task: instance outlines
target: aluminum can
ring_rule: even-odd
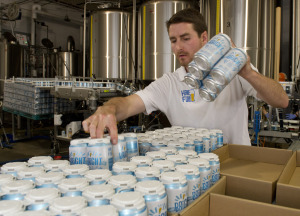
[[[128,162],[126,161],[124,162],[117,162],[113,164],[112,173],[114,175],[134,175],[135,170],[137,167],[136,163],[132,162]]]
[[[177,154],[178,151],[177,150],[175,147],[164,147],[160,148],[160,151],[164,152],[166,155],[173,155]]]
[[[33,189],[29,191],[26,195],[24,199],[24,202],[26,206],[26,210],[31,211],[48,210],[50,203],[56,198],[60,197],[61,193],[60,192],[57,188],[41,188],[37,189]]]
[[[23,212],[25,207],[22,201],[18,200],[4,200],[0,201],[0,215],[7,216],[19,215],[22,211]]]
[[[144,139],[140,139],[139,144],[139,148],[140,154],[141,156],[145,156],[146,152],[150,151],[151,143],[151,139],[149,138],[142,138]]]
[[[184,82],[192,89],[199,89],[202,85],[203,87],[203,83],[202,80],[198,79],[195,75],[190,73],[186,73],[186,75],[184,77]]]
[[[196,154],[203,153],[203,141],[202,136],[190,136],[190,139],[193,140],[195,147],[195,151],[198,153]]]
[[[136,157],[132,157],[130,161],[137,164],[137,167],[147,167],[151,165],[153,160],[151,157],[147,156],[134,156]]]
[[[128,157],[127,158],[126,142],[124,136],[120,135],[118,135],[118,143],[112,146],[113,157],[113,161],[114,163],[122,161],[127,161]]]
[[[35,178],[40,175],[44,173],[45,173],[45,171],[43,167],[27,167],[27,168],[20,170],[17,175],[17,179],[22,180],[30,180],[34,182],[35,182]]]
[[[150,148],[150,151],[158,151],[161,149],[159,148],[166,147],[167,147],[167,141],[166,141],[162,139],[155,139],[157,140],[153,140],[151,144],[152,144]]]
[[[115,175],[117,176],[112,176],[109,178],[107,183],[110,185],[112,185],[115,190],[115,193],[120,193],[133,191],[134,189],[134,185],[135,185],[137,181],[135,176],[129,175]]]
[[[115,191],[112,185],[106,184],[102,184],[100,185],[91,185],[84,188],[82,192],[82,196],[86,198],[88,203],[88,206],[94,206],[109,205],[111,197],[115,194]]]
[[[19,171],[26,168],[27,167],[27,163],[25,162],[11,162],[4,164],[1,168],[1,173],[4,174],[10,174],[14,176],[14,177],[18,177],[17,176],[18,171]]]
[[[151,152],[147,152],[146,155],[147,156],[151,157],[153,160],[153,161],[158,160],[164,160],[166,158],[166,154],[164,152],[160,151],[153,151]]]
[[[170,127],[175,130],[183,129],[183,127],[182,126],[174,125]]]
[[[2,193],[1,200],[23,200],[27,192],[35,187],[35,183],[29,180],[16,180],[18,181],[13,181],[9,182],[1,187]]]
[[[147,216],[147,207],[145,201],[142,194],[139,192],[123,192],[125,193],[120,193],[113,195],[111,202],[112,205],[116,207],[119,211],[119,216]]]
[[[235,76],[244,66],[247,62],[247,54],[243,49],[237,48],[232,48],[215,66],[211,71],[210,74],[213,77],[214,81],[220,85],[227,85]]]
[[[167,196],[166,191],[164,186],[161,182],[157,181],[143,181],[145,182],[140,182],[135,185],[135,191],[142,193],[144,196],[145,201],[147,206],[147,211],[149,216],[167,216]]]
[[[205,71],[201,70],[195,62],[196,61],[191,61],[188,65],[187,69],[189,73],[193,75],[199,80],[203,80],[209,73],[209,71]]]
[[[227,86],[225,85],[221,85],[216,82],[211,75],[209,75],[203,80],[203,84],[208,91],[213,94],[217,94],[216,95],[220,94],[222,90]]]
[[[197,152],[193,150],[179,150],[178,153],[178,155],[182,155],[186,157],[186,161],[187,160],[190,158],[194,158],[198,157],[197,154]]]
[[[181,155],[177,154],[178,155],[170,155],[166,156],[166,160],[168,160],[173,161],[175,166],[179,165],[183,165],[187,163],[187,161],[186,156]]]
[[[209,161],[205,159],[201,158],[196,158],[192,159],[189,159],[188,162],[190,164],[197,166],[199,170],[200,175],[201,187],[200,185],[201,195],[207,191],[211,186],[211,168],[209,164]]]
[[[188,139],[180,139],[178,140],[179,142],[184,144],[184,149],[186,150],[190,150],[195,151],[195,145],[193,141],[194,140]]]
[[[231,42],[229,37],[225,34],[219,33],[221,34],[216,35],[209,40],[194,56],[194,60],[200,69],[206,71],[210,71],[216,64],[231,48]]]
[[[93,206],[85,208],[82,210],[80,215],[83,216],[92,216],[96,215],[107,216],[119,216],[118,210],[113,206],[111,205],[103,205],[101,206]]]
[[[213,93],[209,91],[208,90],[205,86],[203,86],[198,90],[200,91],[198,91],[201,98],[207,102],[211,102],[215,100],[216,99],[218,95]]]
[[[220,162],[218,157],[219,156],[213,153],[204,153],[199,155],[200,157],[208,160],[211,168],[212,178],[211,182],[213,186],[219,179],[220,177]]]
[[[87,156],[87,148],[89,140],[90,139],[73,139],[75,140],[71,140],[69,150],[69,160],[71,165],[76,164],[87,164],[86,158]]]
[[[63,197],[64,196],[68,196],[72,197],[77,196],[81,196],[82,194],[83,189],[89,185],[88,179],[84,178],[71,178],[67,179],[64,179],[58,184],[58,188],[61,192]]]
[[[9,174],[0,174],[0,195],[1,193],[1,186],[7,184],[7,183],[15,180],[16,179],[13,175]]]
[[[105,184],[107,181],[112,175],[111,171],[107,169],[98,169],[96,170],[90,170],[86,172],[85,177],[86,178],[88,179],[90,185],[96,185]]]
[[[223,146],[223,131],[219,129],[213,129],[212,131],[216,132],[217,140],[217,148],[219,148]]]
[[[184,173],[186,177],[188,186],[188,196],[187,201],[188,199],[188,205],[189,205],[200,196],[201,192],[201,180],[199,171],[198,167],[194,165],[189,164],[187,165],[179,165],[175,167],[176,171]]]
[[[65,178],[64,174],[61,172],[49,172],[41,174],[35,178],[36,188],[57,188],[59,183]]]
[[[121,135],[125,136],[124,137],[126,142],[127,158],[128,156],[127,160],[129,161],[132,157],[140,155],[139,154],[139,148],[138,144],[137,135],[134,133],[125,133]]]
[[[53,160],[51,161],[50,161],[44,164],[45,170],[47,172],[51,171],[52,172],[62,172],[62,171],[66,166],[70,165],[70,162],[67,160]]]
[[[66,166],[63,170],[63,172],[66,178],[80,178],[84,177],[84,176],[89,169],[88,165],[84,164],[73,164],[75,165],[70,165]]]
[[[217,149],[217,135],[215,131],[212,130],[209,132],[211,145],[211,150],[213,151]]]
[[[188,190],[187,181],[185,176],[183,173],[175,171],[176,172],[163,172],[160,179],[161,181],[165,186],[167,194],[168,200],[168,212],[173,213],[178,213],[182,211],[186,206],[187,208],[187,202]]]
[[[105,138],[101,138],[103,139],[91,139],[89,142],[87,149],[87,163],[89,167],[89,169],[93,170],[96,169],[107,169],[112,170],[113,161],[112,150],[112,144],[111,144],[109,139]]]
[[[208,153],[211,152],[211,145],[210,134],[208,133],[203,133],[202,136],[203,143],[203,147],[204,153]]]
[[[28,166],[33,167],[39,167],[44,166],[44,164],[49,162],[53,160],[52,157],[48,156],[34,156],[36,157],[31,157],[28,161]]]
[[[138,182],[143,181],[155,180],[159,180],[160,170],[159,168],[155,167],[138,167],[135,172],[135,175]]]
[[[66,214],[70,215],[74,215],[78,214],[78,212],[82,211],[87,205],[87,201],[84,197],[78,196],[76,197],[61,197],[54,200],[51,204],[49,208],[50,213],[53,215],[66,215]]]
[[[173,147],[177,149],[177,151],[182,150],[184,150],[184,143],[180,143],[179,141],[169,141],[167,144],[168,147]]]

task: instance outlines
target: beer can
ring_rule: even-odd
[[[206,71],[210,71],[214,66],[231,48],[231,42],[229,37],[225,34],[219,33],[221,34],[216,35],[209,40],[194,56],[194,60],[200,69]]]
[[[223,131],[219,129],[213,129],[212,131],[216,132],[217,140],[217,148],[219,148],[223,146]]]
[[[184,82],[192,89],[199,89],[202,85],[203,87],[203,83],[202,80],[198,79],[195,75],[190,73],[186,73],[184,77]]]
[[[52,160],[44,164],[45,171],[47,172],[51,171],[52,172],[62,172],[62,171],[66,166],[70,165],[70,162],[67,160]]]
[[[144,139],[140,139],[139,142],[139,148],[140,154],[141,156],[145,156],[146,152],[150,151],[151,146],[151,142],[152,142],[150,138],[142,138]]]
[[[89,185],[88,179],[86,178],[71,178],[67,179],[63,179],[58,185],[58,188],[61,192],[62,197],[67,196],[73,197],[76,196],[81,196],[82,194],[83,189]]]
[[[34,156],[36,157],[31,157],[28,161],[28,166],[33,167],[45,166],[44,165],[44,164],[49,162],[53,160],[52,157],[48,156]]]
[[[243,49],[237,48],[232,48],[215,66],[211,71],[210,74],[213,77],[214,81],[220,85],[227,85],[234,77],[244,66],[247,62],[247,54]]]
[[[209,135],[210,135],[211,149],[213,151],[217,149],[217,135],[215,131],[214,130],[210,130]]]
[[[111,202],[112,205],[116,207],[119,211],[119,216],[147,216],[147,209],[145,201],[142,194],[139,192],[123,192],[125,193],[120,193],[113,195]]]
[[[197,166],[189,164],[185,165],[179,165],[175,167],[175,169],[176,171],[184,173],[186,177],[188,186],[188,196],[187,201],[188,199],[188,205],[189,205],[200,196],[201,190],[200,185],[201,187],[201,182],[199,170]]]
[[[189,73],[193,75],[199,80],[203,80],[209,73],[209,71],[205,71],[201,70],[195,62],[194,60],[192,61],[188,64],[188,65],[187,69]]]
[[[91,139],[89,142],[87,149],[87,163],[89,167],[89,169],[93,170],[96,169],[107,169],[112,170],[113,161],[112,152],[112,144],[111,144],[109,139],[105,138],[100,138],[102,139]]]
[[[151,165],[153,160],[151,157],[147,156],[134,156],[136,157],[132,157],[130,161],[137,164],[137,167],[147,167]]]
[[[0,174],[0,195],[1,193],[1,186],[7,183],[15,180],[15,177],[13,175],[9,174]]]
[[[111,205],[103,205],[101,206],[92,206],[85,208],[82,210],[80,215],[83,216],[100,216],[98,215],[105,216],[119,216],[118,210],[113,206]]]
[[[60,197],[61,193],[60,192],[57,188],[41,188],[37,189],[33,189],[29,191],[26,195],[24,199],[24,203],[26,207],[26,210],[31,211],[48,210],[50,203],[56,198]]]
[[[186,139],[187,138],[186,135],[185,135],[180,132],[180,134],[173,134],[173,137],[178,140],[181,139]],[[178,130],[183,130],[181,129],[180,129]]]
[[[198,167],[200,175],[201,187],[200,185],[201,193],[201,194],[205,193],[211,186],[211,168],[208,160],[201,158],[194,158],[188,160],[188,163],[194,165]]]
[[[27,167],[27,163],[25,162],[11,162],[4,164],[1,168],[1,173],[4,174],[10,174],[14,176],[14,177],[18,177],[17,176],[18,171],[19,171],[26,168]]]
[[[27,167],[27,168],[20,170],[17,175],[17,179],[22,180],[30,180],[34,182],[35,182],[35,178],[41,174],[45,173],[44,167]]]
[[[197,152],[193,150],[188,150],[184,149],[186,150],[180,150],[178,151],[178,155],[182,155],[186,157],[186,161],[187,160],[190,158],[194,158],[198,157],[197,154]]]
[[[70,215],[74,215],[78,214],[78,212],[82,211],[87,205],[87,201],[84,197],[78,196],[76,197],[60,197],[55,199],[50,205],[49,210],[51,214],[56,215],[64,215],[68,214]]]
[[[114,175],[116,176],[111,176],[108,180],[107,184],[112,185],[115,190],[115,193],[120,193],[132,191],[134,190],[134,185],[135,185],[137,181],[135,176],[131,175]]]
[[[61,172],[46,172],[48,173],[43,173],[39,175],[35,178],[36,188],[57,188],[59,183],[65,178],[64,174]]]
[[[114,175],[134,175],[135,170],[137,167],[136,163],[132,162],[128,162],[126,161],[124,162],[117,162],[113,164],[112,173]]]
[[[209,75],[203,80],[203,84],[208,91],[213,94],[217,94],[216,95],[220,94],[222,90],[226,87],[225,85],[221,85],[216,82],[211,75]]]
[[[151,152],[147,152],[146,155],[147,156],[151,157],[153,160],[153,161],[158,160],[164,160],[166,158],[166,154],[164,152],[160,151],[153,151]]]
[[[139,148],[138,144],[137,135],[134,133],[125,133],[121,134],[124,136],[126,142],[127,158],[128,162],[132,157],[140,155],[139,154]]]
[[[195,146],[194,141],[193,141],[190,139],[180,139],[178,140],[179,142],[184,144],[184,149],[186,150],[190,150],[195,151]]]
[[[178,154],[176,155],[168,155],[167,154],[166,159],[174,162],[175,166],[179,165],[183,165],[187,163],[187,157],[183,155]]]
[[[10,216],[17,215],[22,212],[24,211],[25,207],[22,201],[18,200],[4,200],[0,201],[0,215],[7,216],[5,215]]]
[[[114,145],[112,145],[113,159],[113,161],[114,163],[122,161],[127,161],[128,157],[127,158],[126,142],[124,136],[120,135],[118,135],[118,143]]]
[[[89,140],[90,139],[73,139],[75,140],[71,140],[69,148],[69,160],[71,165],[76,164],[87,164],[86,158],[87,154],[87,148]]]
[[[157,139],[153,140],[151,144],[152,144],[150,148],[150,151],[158,151],[161,149],[159,148],[166,147],[167,145],[167,141],[166,141],[162,139]]]
[[[152,166],[153,167],[155,167],[159,169],[160,171],[160,173],[167,171],[174,171],[175,169],[175,163],[173,161],[167,160],[156,160],[158,161],[153,161]]]
[[[135,175],[138,182],[143,181],[155,180],[159,180],[160,171],[159,168],[152,166],[154,167],[138,167],[135,171]]]
[[[215,100],[217,98],[217,94],[215,94],[209,91],[208,90],[206,87],[202,86],[198,91],[201,98],[207,102],[211,102]]]
[[[160,182],[156,180],[149,181],[139,182],[135,185],[135,191],[142,193],[144,196],[145,201],[147,206],[147,211],[149,216],[152,215],[167,216],[167,196],[166,191],[164,185]]]
[[[178,125],[174,125],[170,127],[175,130],[183,129],[183,127]]]
[[[195,147],[195,151],[198,153],[196,154],[203,153],[203,143],[202,136],[198,136],[194,135],[196,136],[190,136],[189,139],[192,140],[193,140]]]
[[[164,172],[162,173],[160,178],[161,182],[165,185],[166,190],[168,199],[168,205],[167,203],[168,208],[168,212],[173,213],[178,213],[182,211],[186,206],[187,208],[187,200],[188,190],[187,181],[185,176],[183,173],[175,171],[176,172]]]
[[[203,149],[204,153],[208,153],[211,152],[211,143],[210,136],[209,132],[207,133],[203,133],[202,135],[203,145]]]
[[[29,180],[16,180],[18,181],[13,181],[9,182],[1,187],[2,193],[1,200],[23,200],[27,192],[35,187],[35,183]]]
[[[200,158],[203,158],[208,160],[211,168],[212,178],[211,182],[213,186],[219,179],[220,177],[220,163],[218,155],[217,155],[213,153],[204,153],[199,155]]]
[[[160,151],[164,152],[166,155],[173,155],[177,154],[178,151],[177,150],[175,147],[164,147],[160,148]]]
[[[89,169],[88,165],[84,164],[73,164],[75,165],[70,165],[66,166],[63,170],[63,172],[66,178],[79,178],[84,177],[84,176]]]
[[[111,171],[107,169],[99,169],[95,170],[91,170],[87,171],[84,177],[88,179],[90,185],[96,185],[105,184],[107,181],[112,175]]]
[[[88,206],[94,206],[109,205],[111,197],[115,194],[115,191],[112,185],[106,184],[102,184],[100,185],[91,185],[84,188],[82,192],[82,196],[85,197],[88,203]]]
[[[163,129],[156,129],[155,132],[159,134],[164,133],[166,131]]]
[[[177,149],[177,151],[182,150],[184,150],[184,143],[180,143],[179,141],[171,141],[167,142],[167,144],[168,147],[173,147]]]

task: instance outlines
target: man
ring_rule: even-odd
[[[159,110],[165,113],[172,125],[195,127],[215,128],[222,129],[224,134],[224,142],[227,143],[250,145],[250,141],[248,131],[248,111],[246,101],[246,97],[250,95],[263,100],[274,107],[286,107],[288,104],[288,98],[280,84],[258,73],[251,67],[249,56],[247,63],[238,74],[220,94],[214,102],[207,102],[201,99],[196,89],[191,89],[183,82],[184,76],[187,72],[186,68],[193,59],[194,54],[204,45],[208,42],[207,27],[203,17],[196,9],[186,9],[175,13],[166,24],[172,49],[181,65],[174,73],[168,72],[164,76],[153,82],[143,90],[124,98],[113,98],[97,109],[95,113],[83,122],[84,130],[90,132],[91,138],[102,137],[104,129],[107,128],[110,134],[112,143],[117,144],[117,127],[116,123],[129,117],[144,112],[148,114],[155,110]]]

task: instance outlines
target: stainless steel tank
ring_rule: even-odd
[[[166,26],[166,22],[172,15],[181,10],[187,8],[191,6],[191,1],[170,1],[162,0],[156,1],[148,1],[141,5],[139,12],[138,28],[139,33],[138,37],[138,71],[137,78],[141,80],[155,80],[160,77],[167,72],[172,72],[176,70],[180,65],[178,61],[176,60],[176,56],[172,53],[171,46]]]
[[[207,23],[209,32],[209,38],[220,32],[227,34],[231,37],[236,46],[246,50],[251,59],[251,63],[258,68],[259,72],[268,77],[273,78],[274,52],[275,30],[275,1],[271,0],[250,0],[252,1],[244,0],[200,0],[200,12],[205,16]]]
[[[67,78],[71,77],[72,76],[81,76],[83,75],[79,73],[78,61],[79,62],[78,54],[74,52],[58,52],[57,56],[58,60],[58,76],[63,76]],[[54,60],[53,61],[54,63]]]
[[[106,80],[113,79],[118,79],[125,80],[131,78],[132,70],[132,62],[131,49],[132,39],[131,35],[132,29],[132,13],[127,12],[116,9],[107,9],[101,10],[92,13],[90,21],[90,76],[94,76],[98,79],[102,79]]]
[[[292,81],[299,81],[300,79],[300,2],[297,0],[293,0],[293,40],[292,49],[293,53],[292,66]]]

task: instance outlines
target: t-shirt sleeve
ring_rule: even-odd
[[[238,80],[239,79],[241,84],[244,91],[247,96],[252,96],[259,100],[260,100],[257,96],[257,92],[251,84],[246,80],[244,78],[240,76],[238,76]],[[256,68],[251,64],[252,69],[258,73],[259,73],[257,68]]]
[[[159,110],[163,111],[167,109],[168,103],[168,96],[170,89],[170,81],[169,76],[166,74],[160,78],[155,81],[154,81],[142,90],[139,91],[134,94],[136,94],[142,99],[145,105],[146,110],[145,114],[149,114],[154,111]]]

